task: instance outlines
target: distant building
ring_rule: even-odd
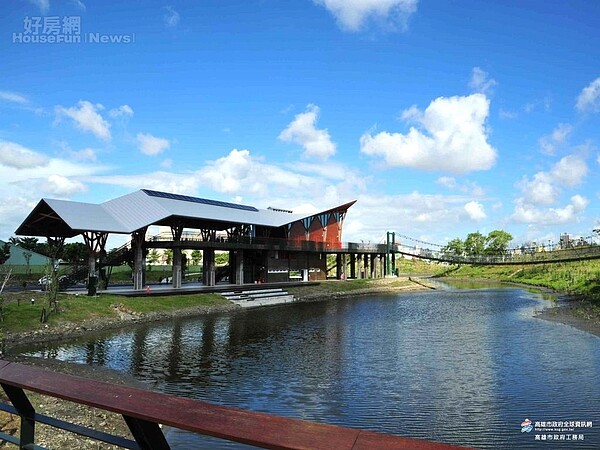
[[[44,266],[50,263],[50,258],[46,256],[18,246],[9,243],[10,249],[10,258],[5,262],[4,266]],[[0,240],[0,245],[5,245],[4,241]]]

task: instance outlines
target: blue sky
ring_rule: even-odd
[[[470,232],[503,229],[514,235],[514,243],[556,241],[562,232],[588,237],[600,224],[600,61],[600,2],[388,0],[227,0],[126,2],[81,0],[17,0],[0,4],[0,239],[7,239],[42,197],[98,203],[144,187],[265,207],[281,207],[299,212],[314,212],[356,199],[346,218],[343,240],[380,242],[388,230],[429,242],[442,243]]]

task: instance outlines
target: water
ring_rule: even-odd
[[[217,403],[281,415],[482,448],[555,448],[600,449],[600,338],[573,328],[533,318],[534,311],[550,306],[550,301],[538,294],[515,288],[491,288],[481,289],[432,291],[301,304],[143,326],[80,342],[33,351],[28,354],[109,367],[154,384],[161,391]],[[541,431],[521,432],[521,422],[528,418],[534,422],[583,422],[584,427],[558,432]],[[175,449],[202,448],[200,437],[171,429],[167,437]],[[232,444],[210,440],[209,448],[231,448]],[[549,435],[565,441],[540,442]],[[566,442],[574,433],[579,440]]]

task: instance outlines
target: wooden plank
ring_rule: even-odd
[[[121,385],[115,385],[52,372],[37,368],[14,363],[0,368],[0,382],[70,401],[189,431],[271,449],[306,449],[315,450],[375,448],[370,443],[386,443],[381,448],[397,448],[450,449],[458,447],[432,443],[430,447],[414,447],[428,442],[400,437],[294,419],[222,406]]]

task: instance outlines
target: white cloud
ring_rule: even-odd
[[[498,152],[489,144],[485,122],[489,113],[489,101],[484,94],[474,94],[464,97],[441,97],[433,100],[424,112],[419,122],[423,131],[411,127],[407,134],[382,132],[374,136],[366,132],[360,139],[362,153],[377,157],[382,156],[389,166],[401,166],[433,171],[445,171],[458,174],[474,171],[490,169],[495,163]],[[413,111],[409,117],[417,117]]]
[[[600,77],[598,77],[582,90],[577,99],[576,107],[579,111],[584,112],[588,111],[591,112],[600,112]]]
[[[50,0],[29,0],[31,4],[39,8],[41,13],[44,14],[48,12],[50,7]]]
[[[577,220],[577,215],[587,208],[588,200],[578,194],[571,197],[570,204],[564,207],[548,207],[558,202],[563,187],[572,188],[582,183],[588,172],[588,167],[584,159],[577,155],[568,155],[559,160],[549,171],[536,173],[530,181],[526,176],[517,186],[522,189],[522,195],[515,200],[515,207],[512,217],[515,222],[535,224],[551,225],[567,223]],[[548,206],[546,209],[539,206]]]
[[[95,162],[97,159],[96,150],[95,150],[91,148],[84,148],[84,149],[77,151],[71,151],[69,152],[73,159],[80,161],[86,161]]]
[[[525,176],[519,185],[524,193],[524,200],[529,203],[535,204],[550,205],[556,202],[560,193],[559,189],[554,183],[551,174],[544,172],[539,172],[534,175],[533,180],[530,180]]]
[[[552,225],[556,225],[570,223],[578,220],[578,214],[583,212],[589,203],[588,199],[580,195],[576,195],[571,197],[569,204],[562,208],[555,208],[541,209],[534,205],[523,202],[521,198],[517,200],[515,209],[512,218],[516,222],[532,224],[540,224],[545,226]]]
[[[0,165],[15,169],[27,169],[40,167],[48,165],[49,161],[49,158],[37,152],[31,150],[13,142],[5,141],[0,141]]]
[[[157,155],[170,148],[171,144],[169,140],[162,138],[156,137],[150,134],[138,133],[136,137],[139,149],[143,154],[151,156]]]
[[[490,78],[488,73],[483,70],[479,67],[474,67],[472,70],[472,75],[469,83],[469,87],[475,92],[484,94],[489,95],[494,87],[497,83],[494,79]]]
[[[293,142],[302,146],[304,150],[303,155],[306,157],[315,157],[324,160],[335,154],[336,150],[336,146],[332,141],[327,129],[317,129],[316,124],[320,110],[318,106],[312,104],[307,106],[307,111],[296,115],[293,121],[280,134],[278,138],[285,142]]]
[[[180,14],[176,11],[170,6],[167,6],[164,8],[167,12],[164,17],[164,20],[167,27],[173,28],[177,26],[180,20]]]
[[[72,119],[80,130],[91,132],[100,139],[107,140],[111,140],[110,125],[98,112],[104,108],[100,103],[95,105],[88,101],[79,101],[76,107],[65,108],[61,106],[57,106],[55,109],[58,119],[62,116],[66,116]]]
[[[79,181],[69,179],[69,178],[59,175],[50,175],[46,180],[44,184],[43,191],[47,192],[55,196],[62,197],[69,197],[76,194],[87,192],[87,187]]]
[[[470,219],[474,221],[480,221],[487,218],[487,214],[485,212],[484,206],[480,203],[476,201],[470,201],[464,205],[464,209]]]
[[[128,105],[121,105],[120,107],[112,109],[109,111],[109,115],[114,118],[121,117],[129,117],[133,116],[134,112],[132,108]]]
[[[20,94],[15,92],[4,91],[0,91],[0,100],[3,100],[20,104],[26,104],[30,102],[27,98]]]
[[[341,28],[350,31],[358,31],[362,29],[368,21],[372,20],[378,23],[382,23],[387,27],[405,29],[409,18],[417,10],[418,0],[313,0],[315,4],[323,6],[333,14]]]
[[[554,155],[557,148],[565,142],[568,136],[572,131],[573,128],[570,124],[560,123],[553,131],[550,135],[547,135],[540,138],[539,143],[542,153],[549,155]]]
[[[582,157],[575,155],[569,155],[564,157],[553,166],[551,174],[556,180],[566,186],[571,187],[579,185],[587,175],[588,171],[588,167],[585,161]]]

